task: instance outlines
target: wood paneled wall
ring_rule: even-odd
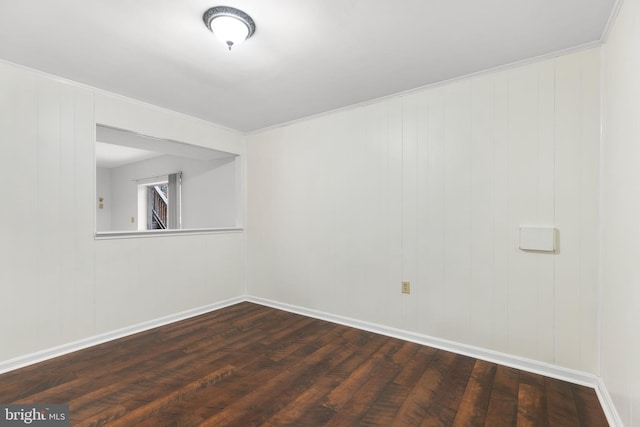
[[[597,282],[600,118],[600,50],[595,49],[463,80],[251,135],[248,140],[248,290],[252,295],[407,330],[594,373],[598,370]],[[559,249],[556,254],[523,252],[517,248],[520,225],[554,225],[559,231]],[[400,294],[400,280],[411,280],[411,295]]]
[[[0,184],[2,205],[0,209],[0,292],[2,296],[0,315],[0,362],[20,356],[241,295],[245,288],[245,233],[95,241],[95,174],[94,147],[96,121],[140,132],[242,153],[244,149],[242,135],[130,100],[116,97],[0,62]]]
[[[640,211],[640,53],[638,46],[640,35],[640,0],[625,0],[610,34],[604,50],[604,112],[603,190],[602,287],[602,327],[601,374],[624,426],[640,426],[640,301],[640,231],[639,225]]]

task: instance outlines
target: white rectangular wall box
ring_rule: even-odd
[[[554,252],[556,248],[556,230],[552,227],[540,227],[522,226],[520,229],[520,239],[519,248],[522,250],[549,252]]]

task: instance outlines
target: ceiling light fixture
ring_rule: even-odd
[[[219,6],[208,9],[204,14],[203,19],[208,29],[231,50],[232,47],[237,45],[252,36],[255,31],[255,24],[253,20],[249,15],[242,11],[231,7],[223,6]]]

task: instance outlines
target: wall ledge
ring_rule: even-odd
[[[225,228],[213,228],[191,229],[163,230],[124,231],[100,232],[96,232],[94,235],[94,240],[130,239],[156,237],[183,236],[195,235],[218,234],[233,233],[244,232],[244,228],[240,227],[229,227]]]

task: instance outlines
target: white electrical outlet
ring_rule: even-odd
[[[402,293],[405,294],[410,294],[410,282],[408,281],[402,281]]]

